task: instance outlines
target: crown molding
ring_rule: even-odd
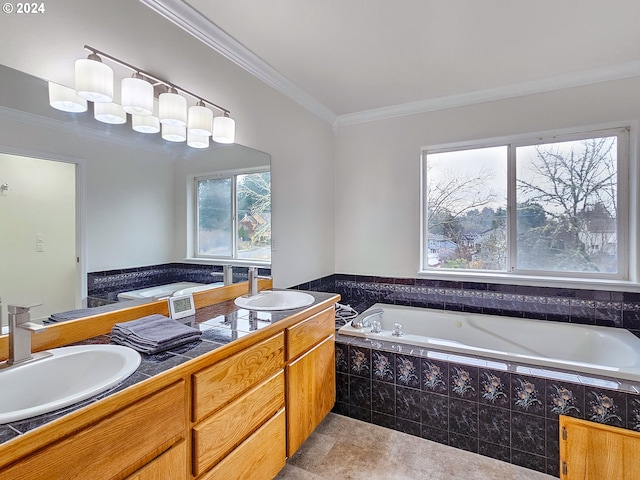
[[[487,89],[367,110],[337,116],[334,112],[293,83],[255,54],[233,38],[183,0],[138,0],[207,45],[212,49],[327,122],[332,125],[334,132],[345,126],[466,106],[577,87],[640,76],[640,60],[566,74],[547,78]]]
[[[460,107],[543,93],[640,76],[640,60],[583,71],[500,87],[402,104],[347,114],[340,115],[333,124],[335,130],[343,126],[363,123]]]
[[[199,12],[182,0],[139,0],[144,4],[162,16],[187,32],[221,55],[234,63],[330,124],[336,121],[337,115],[288,79],[251,51],[245,47]]]

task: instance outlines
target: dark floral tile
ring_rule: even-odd
[[[478,403],[454,398],[450,398],[449,405],[449,428],[450,432],[474,437],[478,437]]]
[[[376,425],[391,429],[395,429],[395,425],[396,419],[394,416],[374,411],[372,413],[372,418],[371,422]]]
[[[402,418],[396,417],[395,429],[404,433],[410,434],[411,435],[421,437],[421,425],[419,422],[415,422],[408,420]]]
[[[396,416],[405,419],[417,422],[420,422],[421,418],[420,401],[421,391],[400,386],[396,386],[395,390],[396,404]]]
[[[627,408],[626,401],[626,393],[605,390],[586,388],[585,418],[591,421],[621,427],[626,426],[626,413]]]
[[[449,445],[453,447],[475,453],[478,453],[478,444],[479,442],[477,437],[471,437],[464,435],[456,433],[451,432],[449,435]]]
[[[559,421],[556,419],[547,418],[545,424],[545,433],[546,439],[545,456],[548,458],[555,459],[557,463],[559,456]]]
[[[517,465],[537,471],[544,473],[546,473],[546,461],[545,457],[540,456],[526,452],[515,450],[517,449],[512,449],[511,454],[511,463]]]
[[[360,408],[371,410],[371,380],[355,376],[350,376],[349,391],[349,401],[350,405]]]
[[[448,445],[449,441],[449,434],[448,430],[444,429],[440,429],[431,427],[423,424],[421,430],[421,437],[441,444]]]
[[[422,417],[422,424],[432,428],[435,428],[445,430],[448,428],[449,406],[449,398],[444,395],[434,394],[426,392],[421,393],[420,406]]]
[[[395,376],[397,385],[405,386],[413,388],[420,388],[420,360],[418,357],[414,357],[401,355],[396,355],[395,364],[396,374]]]
[[[640,329],[640,303],[634,302],[633,303],[624,301],[626,302],[623,305],[622,317],[623,327],[627,329],[631,329],[636,330]]]
[[[479,387],[480,391],[479,402],[509,408],[510,402],[511,376],[508,372],[479,369]]]
[[[510,410],[501,408],[493,407],[486,405],[480,404],[478,415],[478,427],[479,437],[484,441],[503,446],[510,447],[511,414]]]
[[[463,365],[451,364],[449,368],[449,396],[454,397],[463,398],[473,400],[477,400],[478,396],[478,367],[475,367]]]
[[[345,374],[337,372],[336,375],[336,401],[338,402],[349,403],[349,376]]]
[[[346,344],[335,342],[335,358],[336,372],[344,373],[348,373],[349,371],[348,345]]]
[[[547,417],[557,418],[558,415],[565,415],[577,418],[584,418],[585,407],[584,401],[585,389],[583,385],[569,383],[559,382],[552,380],[547,380],[546,411]]]
[[[640,431],[640,395],[627,394],[627,428],[631,430]]]
[[[349,410],[350,406],[346,403],[340,402],[335,402],[335,403],[331,411],[334,413],[345,416],[349,416]]]
[[[479,454],[505,462],[510,462],[511,456],[511,449],[507,446],[497,445],[480,440],[478,452]]]
[[[545,452],[545,419],[542,417],[517,412],[513,411],[511,419],[511,447],[514,449],[539,455],[544,456]]]
[[[559,460],[557,459],[546,458],[546,469],[544,473],[559,478],[560,474],[560,471]]]
[[[372,365],[373,379],[386,382],[394,383],[395,359],[395,354],[389,352],[373,350],[372,353]]]
[[[0,425],[0,443],[6,442],[7,441],[19,435],[19,433],[13,429],[5,425]]]
[[[421,364],[422,379],[421,384],[421,390],[438,393],[448,393],[447,383],[449,374],[449,365],[447,362],[443,362],[431,359],[422,359]]]
[[[390,415],[395,415],[396,408],[395,391],[395,385],[383,382],[374,381],[372,382],[371,401],[373,411]]]
[[[349,411],[349,417],[366,422],[372,423],[372,410],[365,408],[361,408],[350,404]]]
[[[349,345],[349,372],[353,375],[370,378],[371,376],[371,349],[360,347]]]
[[[512,410],[524,412],[531,414],[544,416],[545,412],[544,398],[545,392],[545,380],[537,377],[530,377],[513,374],[511,385],[511,406]]]

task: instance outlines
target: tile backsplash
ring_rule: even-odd
[[[577,289],[434,280],[415,278],[398,278],[339,274],[335,274],[296,286],[295,288],[339,293],[342,298],[341,303],[350,305],[359,312],[378,302],[391,304],[536,319],[625,328],[640,336],[640,293]]]

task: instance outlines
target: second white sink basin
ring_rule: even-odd
[[[141,358],[138,352],[127,347],[115,345],[88,345],[64,347],[50,350],[51,356],[22,365],[0,370],[0,424],[11,422],[47,413],[75,403],[105,391],[121,382],[133,373],[139,366]]]
[[[286,310],[304,307],[312,304],[315,300],[313,296],[304,292],[294,291],[274,291],[266,290],[252,296],[242,296],[235,299],[235,303],[237,306],[251,310]]]

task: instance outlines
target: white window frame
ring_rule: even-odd
[[[622,124],[612,124],[550,132],[496,138],[477,141],[423,147],[420,158],[420,263],[418,273],[420,277],[458,281],[479,281],[497,283],[516,283],[524,285],[559,286],[586,286],[597,289],[640,290],[638,283],[638,235],[636,231],[639,224],[637,203],[639,194],[638,181],[638,126],[636,122],[626,122]],[[617,187],[618,271],[614,274],[603,274],[520,270],[516,269],[516,247],[511,243],[516,234],[516,167],[516,147],[556,142],[594,138],[603,136],[618,136],[617,153],[618,182]],[[427,154],[485,148],[498,146],[508,146],[507,167],[507,203],[508,255],[506,271],[498,271],[430,268],[427,264],[428,246],[426,216]]]
[[[237,185],[237,176],[269,172],[270,168],[259,168],[239,169],[192,176],[192,199],[193,225],[191,234],[193,239],[193,259],[200,261],[208,261],[233,265],[252,265],[270,267],[271,263],[258,260],[246,259],[238,258],[237,243],[238,224],[237,213],[238,206]],[[231,179],[231,215],[232,243],[231,248],[232,254],[229,256],[211,255],[199,254],[199,222],[198,185],[199,181],[226,179],[225,178]]]

